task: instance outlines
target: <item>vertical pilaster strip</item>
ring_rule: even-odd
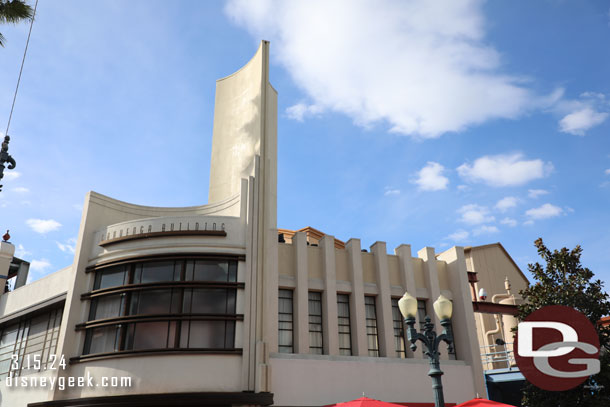
[[[403,288],[416,298],[417,295],[417,290],[415,278],[415,274],[412,261],[412,255],[411,246],[406,244],[402,244],[395,249],[394,252],[398,257],[399,267]],[[410,344],[405,338],[406,344],[406,351],[407,357],[413,357],[422,358],[422,353],[419,347],[414,353],[409,349]],[[416,314],[416,326],[419,326],[419,316]],[[406,327],[403,323],[403,328],[406,329]]]
[[[418,257],[424,260],[424,273],[430,296],[427,308],[428,314],[435,324],[435,330],[441,333],[443,329],[439,321],[434,312],[433,305],[440,295],[440,289],[437,266],[437,261],[434,248],[430,247],[425,247],[418,252]],[[446,352],[441,352],[441,359],[447,359]]]
[[[306,233],[302,232],[296,232],[292,239],[292,244],[294,249],[294,253],[296,277],[296,288],[294,294],[294,304],[293,311],[295,323],[294,324],[294,349],[295,353],[305,354],[309,354],[309,319],[308,296],[309,287],[308,284],[308,264],[307,241]]]
[[[479,394],[486,394],[483,369],[481,364],[480,351],[476,330],[476,325],[475,321],[463,247],[452,247],[452,248],[440,254],[438,259],[447,262],[448,278],[452,294],[453,307],[452,324],[454,332],[456,351],[458,358],[464,361],[472,367],[475,388],[475,392]]]
[[[339,355],[338,320],[336,285],[334,236],[324,235],[319,242],[321,249],[323,273],[324,277],[324,292],[322,296],[323,324],[323,332],[324,354],[335,355]]]
[[[360,239],[351,238],[346,244],[346,248],[348,255],[348,264],[352,287],[352,292],[350,296],[350,320],[352,336],[352,354],[355,356],[368,356],[368,348],[366,330],[366,318],[364,300],[364,293],[361,245]]]
[[[391,301],[391,290],[389,276],[389,271],[387,258],[386,243],[377,241],[371,247],[371,251],[374,256],[376,275],[376,280],[379,293],[377,303],[377,314],[380,350],[380,356],[391,357],[396,357],[396,351],[394,341],[393,323]]]

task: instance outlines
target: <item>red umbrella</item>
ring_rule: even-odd
[[[334,404],[326,406],[324,407],[329,407],[333,406],[340,407],[406,407],[403,405],[395,404],[368,398],[363,396],[363,397],[351,401]]]
[[[486,399],[476,398],[474,399],[458,405],[455,407],[515,407],[515,406],[497,402],[488,400]]]
[[[398,404],[385,402],[369,398],[364,396],[360,398],[355,400],[324,406],[325,407],[433,407],[435,403],[402,403]],[[455,404],[451,403],[446,403],[446,407],[455,406]]]

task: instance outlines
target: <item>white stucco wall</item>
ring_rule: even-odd
[[[369,397],[390,402],[429,402],[433,400],[432,381],[428,375],[429,365],[427,360],[360,357],[272,354],[271,361],[272,386],[274,390],[274,404],[301,406],[326,405],[355,399],[361,396],[363,392]],[[471,367],[460,361],[442,361],[441,368],[444,372],[443,381],[445,401],[459,403],[475,398]]]

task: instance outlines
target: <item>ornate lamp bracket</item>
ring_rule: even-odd
[[[8,154],[8,145],[10,141],[10,136],[6,135],[1,145],[0,154],[0,181],[4,175],[5,163],[9,163],[7,167],[10,171],[16,167],[16,162],[12,156]],[[2,190],[2,185],[0,185],[0,193]]]

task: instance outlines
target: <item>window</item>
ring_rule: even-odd
[[[309,324],[310,354],[323,354],[323,342],[322,319],[322,309],[321,292],[309,292]]]
[[[368,352],[369,356],[379,356],[378,335],[375,300],[375,297],[369,296],[365,296],[365,303],[366,325],[368,347]]]
[[[405,338],[404,325],[403,318],[400,312],[398,305],[398,299],[394,298],[391,299],[392,305],[393,326],[394,334],[396,354],[398,358],[406,358],[405,345]]]
[[[350,316],[349,301],[349,295],[345,294],[337,294],[338,316],[339,347],[340,355],[350,356],[352,355],[351,342]]]
[[[293,290],[279,289],[278,316],[278,332],[279,336],[278,341],[278,349],[280,353],[294,353],[293,340]]]
[[[419,325],[420,331],[423,331],[425,327],[425,317],[427,316],[426,301],[424,300],[419,300],[418,298],[417,302],[418,306],[418,313]]]
[[[23,319],[19,322],[6,324],[0,327],[0,379],[4,379],[9,373],[14,376],[45,370],[50,362],[54,362],[50,355],[55,355],[59,334],[64,302],[61,306],[56,307],[41,314]],[[11,355],[18,355],[18,369],[11,369]],[[40,358],[40,369],[34,369],[34,355]],[[57,366],[57,362],[53,364]]]
[[[234,349],[236,321],[244,317],[236,314],[236,303],[237,289],[244,286],[237,281],[237,260],[198,259],[188,260],[171,260],[140,262],[104,268],[96,271],[93,291],[87,294],[91,301],[89,321],[76,327],[87,330],[83,355],[100,354],[123,351],[177,349],[196,349],[201,351],[219,349]]]
[[[453,333],[453,328],[451,322],[449,324],[452,334],[453,340],[454,341],[452,345],[452,351],[448,353],[449,360],[457,360],[457,357],[455,343],[455,336]]]

